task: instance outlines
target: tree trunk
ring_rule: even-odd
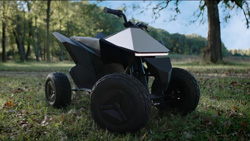
[[[222,61],[222,49],[221,45],[220,28],[219,13],[218,9],[218,5],[219,1],[213,0],[205,0],[207,8],[208,22],[208,46],[203,50],[203,54],[202,56],[204,61],[209,61],[213,63],[217,63],[218,61]]]
[[[28,41],[27,45],[27,49],[25,57],[25,60],[28,61],[29,60],[30,52],[30,42]]]
[[[36,47],[36,43],[34,37],[35,39],[34,30],[36,29],[33,29],[33,17],[31,13],[32,13],[31,10],[33,5],[32,2],[27,1],[26,3],[27,5],[29,15],[28,16],[28,24],[29,34],[28,47],[28,51],[27,51],[28,53],[26,55],[26,60],[27,60],[29,56],[30,58],[30,48],[32,42],[33,49],[36,57],[36,61],[39,61],[38,47]],[[36,20],[38,19],[34,19]],[[38,21],[34,21],[36,22]]]
[[[32,24],[32,21],[31,20],[33,19],[28,19],[28,35],[27,46],[27,50],[25,58],[25,59],[27,62],[30,56],[30,52],[31,40],[32,33],[31,35]],[[28,9],[30,10],[29,7]]]
[[[6,25],[5,20],[2,20],[2,61],[5,62],[6,62]],[[5,1],[3,1],[3,14],[2,12],[3,15],[1,16],[5,17]]]
[[[43,49],[43,53],[44,61],[46,60],[46,43],[44,43]]]
[[[21,33],[21,27],[20,23],[21,25],[20,21],[21,19],[19,15],[17,14],[16,18],[17,22],[17,24],[16,28],[13,32],[13,33],[16,38],[16,42],[20,57],[20,61],[21,61],[23,62],[25,58],[25,51],[23,41],[20,40],[22,40],[21,37],[22,34]],[[24,35],[25,33],[25,32],[23,33]]]
[[[26,31],[26,24],[25,11],[23,11],[23,34],[21,34],[21,32],[18,33],[18,36],[21,36],[22,35],[21,46],[21,48],[24,50],[20,53],[22,53],[22,55],[24,58],[25,60],[26,55],[25,54],[25,43],[26,37],[25,39]],[[24,60],[20,60],[23,61],[24,61]]]
[[[5,62],[6,62],[6,25],[4,19],[2,22],[2,61]]]
[[[50,62],[51,61],[50,58],[50,49],[49,42],[50,44],[49,30],[50,15],[50,6],[51,0],[48,0],[47,5],[47,61]]]
[[[60,50],[61,48],[60,53],[60,61],[63,61],[64,60],[63,55],[64,49],[61,43],[60,44]],[[62,20],[60,18],[60,31],[61,33],[61,28]]]
[[[35,52],[36,56],[36,61],[40,61],[40,59],[38,58],[40,58],[39,54],[40,56],[40,49],[41,51],[40,42],[40,37],[37,25],[37,17],[35,17],[35,26],[37,38],[37,42],[36,53]],[[34,40],[34,39],[33,38],[33,40]]]
[[[31,20],[30,23],[31,21],[30,29],[32,42],[33,46],[32,44],[33,47],[36,59],[36,61],[39,61],[38,46],[37,48],[34,36],[34,31],[32,23],[32,18]]]
[[[29,30],[28,35],[27,46],[27,50],[25,58],[25,59],[27,62],[30,56],[30,50],[31,40],[30,39],[32,35],[31,36],[31,32],[32,20],[31,22],[29,18],[28,25]]]

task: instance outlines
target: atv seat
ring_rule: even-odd
[[[80,42],[85,45],[95,50],[100,51],[100,46],[99,39],[98,38],[84,37],[74,36],[70,38]]]

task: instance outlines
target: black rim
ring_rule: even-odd
[[[47,84],[47,88],[46,97],[48,102],[50,103],[54,103],[54,102],[56,98],[56,94],[55,87],[52,81],[49,81]]]
[[[163,100],[167,103],[167,105],[170,107],[180,107],[183,103],[185,101],[186,91],[187,91],[186,88],[183,83],[172,82],[169,86],[168,90],[166,91],[164,91],[164,95],[168,96]]]
[[[105,98],[102,99],[99,106],[99,110],[100,110],[103,117],[106,121],[112,124],[119,125],[120,125],[128,121],[132,115],[133,109],[133,103],[128,95],[129,94],[125,91],[120,89],[114,89],[106,92],[102,95],[105,95]]]

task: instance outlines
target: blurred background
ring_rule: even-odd
[[[209,29],[208,25],[207,10],[204,1],[121,1],[32,1],[27,0],[23,1],[0,1],[0,7],[1,11],[0,16],[0,37],[1,41],[0,50],[1,62],[12,61],[56,61],[71,60],[63,46],[53,37],[52,33],[56,31],[68,37],[75,36],[84,36],[93,37],[100,32],[109,35],[124,29],[123,24],[123,19],[104,13],[102,8],[106,7],[123,10],[130,20],[134,22],[142,22],[148,25],[151,36],[160,41],[169,49],[173,59],[178,59],[183,58],[179,55],[185,55],[184,60],[189,56],[190,59],[194,58],[199,60],[203,51],[208,45],[208,41],[207,37]],[[250,57],[250,30],[246,28],[249,24],[249,7],[245,7],[244,3],[240,4],[235,0],[218,2],[219,15],[220,23],[221,47],[216,47],[221,49],[221,55],[227,60],[228,57],[238,56],[243,59]],[[242,1],[248,3],[247,1]]]

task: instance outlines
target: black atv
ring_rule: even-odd
[[[53,34],[64,46],[76,64],[69,72],[77,88],[72,88],[67,75],[57,72],[53,72],[47,76],[45,86],[46,100],[48,104],[57,108],[65,107],[71,103],[71,91],[88,91],[91,97],[91,109],[92,117],[101,128],[108,129],[109,131],[121,133],[126,132],[132,132],[137,130],[144,126],[148,119],[150,113],[151,105],[155,106],[161,110],[173,110],[183,115],[187,114],[195,109],[199,101],[200,92],[199,87],[194,77],[188,72],[179,68],[172,68],[170,60],[167,56],[169,51],[166,47],[149,35],[143,30],[147,30],[147,26],[140,23],[135,24],[127,20],[122,11],[105,8],[104,12],[112,14],[124,18],[124,23],[125,29],[117,33],[107,36],[103,34],[97,34],[96,38],[84,37],[74,37],[68,38],[59,33],[55,32]],[[148,80],[154,78],[153,85],[148,87]],[[151,87],[151,91],[148,89]]]

